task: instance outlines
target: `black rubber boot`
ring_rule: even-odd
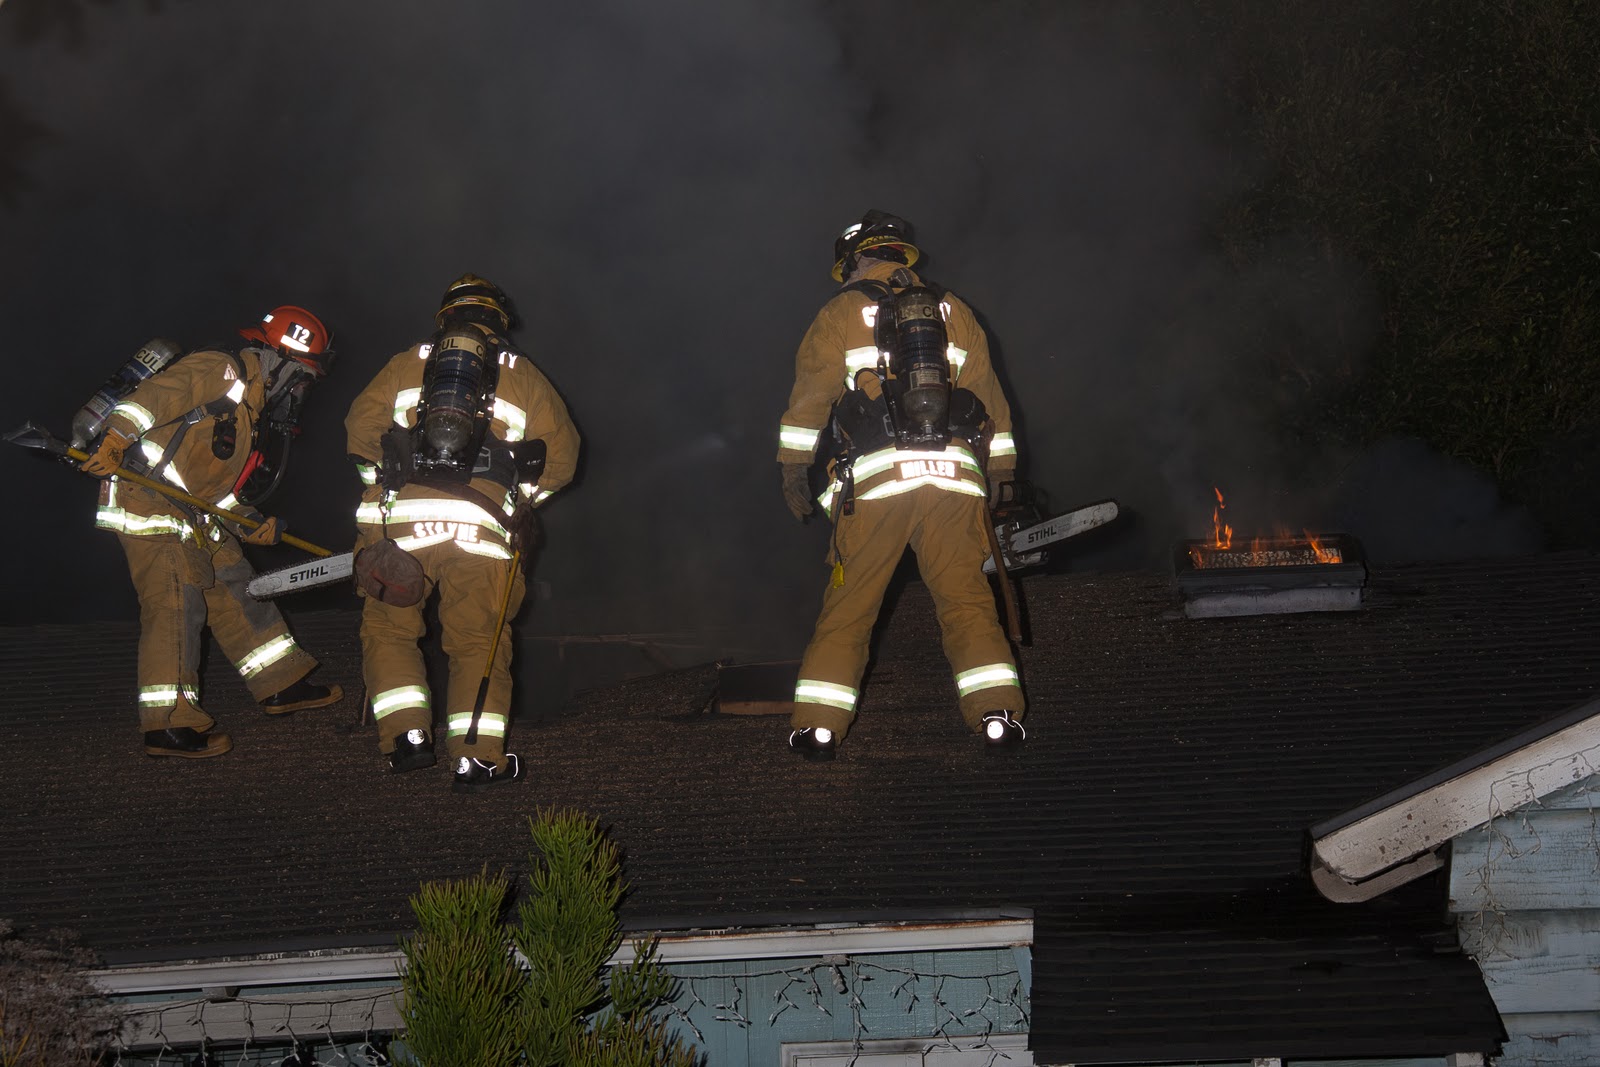
[[[168,756],[196,759],[219,756],[232,749],[231,736],[225,734],[203,733],[187,726],[154,731],[146,731],[143,735],[144,749],[147,755],[159,757]]]
[[[283,715],[299,710],[326,706],[337,702],[343,697],[342,689],[339,685],[321,686],[302,680],[259,702],[268,715]]]
[[[396,740],[394,749],[390,755],[391,770],[398,773],[434,766],[437,761],[433,741],[426,730],[412,728]]]
[[[493,786],[519,780],[522,776],[522,769],[519,758],[513,753],[506,753],[506,765],[498,769],[493,762],[476,758],[463,756],[458,759],[452,785],[452,791],[466,793],[479,793]]]
[[[825,728],[804,728],[792,732],[788,742],[791,749],[807,760],[813,762],[824,762],[833,760],[837,752],[837,737],[832,731]]]
[[[1021,723],[1013,717],[1011,712],[1003,710],[984,715],[980,727],[987,751],[998,752],[1020,747],[1026,739],[1026,732]]]

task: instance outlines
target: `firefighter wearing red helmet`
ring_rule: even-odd
[[[456,792],[475,793],[521,778],[521,762],[504,748],[510,709],[512,640],[506,631],[524,597],[526,568],[535,530],[533,511],[574,477],[581,440],[560,395],[531,359],[505,338],[513,319],[506,293],[487,279],[468,273],[447,286],[434,320],[438,329],[430,338],[395,355],[357,397],[346,419],[349,452],[366,487],[358,510],[357,579],[364,601],[361,632],[366,690],[378,729],[380,749],[394,773],[422,769],[436,763],[434,698],[418,642],[425,634],[424,607],[436,593],[441,644],[449,662],[448,689],[443,700],[444,736]]]
[[[118,534],[140,602],[141,630],[138,657],[138,707],[146,754],[202,759],[227,753],[233,744],[199,703],[198,667],[207,625],[267,715],[330,705],[342,697],[340,688],[307,681],[317,662],[297,644],[276,607],[247,596],[246,587],[254,573],[239,544],[273,544],[283,535],[282,523],[255,510],[273,481],[262,477],[262,443],[269,433],[292,434],[307,388],[325,373],[331,357],[328,332],[318,318],[302,308],[285,305],[238,333],[250,343],[236,351],[213,347],[186,353],[140,383],[111,408],[98,443],[81,469],[103,479],[96,524]],[[122,466],[262,524],[249,530],[113,475]]]
[[[929,287],[911,268],[921,256],[905,219],[871,210],[844,230],[836,241],[832,277],[844,284],[815,317],[797,352],[795,382],[779,428],[782,486],[788,508],[802,521],[818,503],[834,525],[828,556],[832,576],[797,678],[789,746],[810,760],[831,759],[854,719],[872,630],[886,588],[908,545],[934,598],[963,717],[996,750],[1022,741],[1024,700],[1013,652],[997,620],[994,597],[982,568],[988,555],[985,498],[995,496],[1018,462],[1009,406],[990,362],[986,337],[968,305],[952,294]],[[814,503],[807,474],[818,457],[826,462],[829,485]]]

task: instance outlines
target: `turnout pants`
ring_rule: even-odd
[[[868,659],[870,637],[888,583],[908,544],[915,552],[920,573],[932,595],[942,631],[944,653],[955,676],[961,715],[975,731],[986,713],[1008,709],[1017,719],[1026,710],[1012,651],[997,618],[994,595],[981,566],[988,554],[983,499],[926,485],[896,496],[856,503],[853,514],[839,516],[827,561],[843,563],[843,585],[827,587],[816,627],[801,664],[791,725],[795,728],[825,727],[843,736],[855,716],[860,680]]]
[[[189,727],[204,733],[216,723],[198,704],[199,661],[207,625],[257,701],[265,699],[306,677],[317,661],[296,644],[276,606],[251,598],[245,590],[254,573],[234,535],[224,534],[221,540],[197,544],[194,539],[170,534],[144,537],[118,534],[140,602],[141,631],[138,652],[139,711],[142,731]]]
[[[445,738],[450,759],[470,756],[505,766],[504,743],[510,706],[512,645],[510,623],[524,598],[525,582],[520,566],[513,568],[511,561],[470,553],[450,541],[411,550],[422,566],[427,579],[426,593],[420,603],[401,608],[366,597],[360,630],[365,684],[378,729],[380,750],[386,754],[393,752],[396,739],[413,728],[434,732],[433,711],[419,640],[425,635],[424,607],[437,590],[441,645],[449,663]],[[496,653],[475,743],[467,744],[466,736],[492,642]],[[495,632],[508,579],[513,582],[504,628],[495,642]]]

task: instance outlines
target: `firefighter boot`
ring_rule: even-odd
[[[390,756],[390,763],[392,771],[399,773],[432,766],[437,762],[433,741],[426,730],[414,728],[407,731],[396,740],[394,749]]]
[[[199,759],[222,755],[231,749],[232,744],[230,735],[201,732],[189,727],[178,727],[144,732],[143,741],[146,754],[155,757],[170,756]]]
[[[284,715],[298,710],[322,707],[338,702],[342,697],[342,689],[339,685],[321,686],[313,684],[303,678],[290,686],[259,702],[268,715]]]
[[[520,779],[522,772],[520,761],[514,753],[505,753],[505,767],[498,767],[492,761],[462,755],[458,760],[452,786],[452,791],[466,793],[479,793],[494,785],[511,782]]]
[[[979,725],[984,738],[986,751],[997,752],[1018,747],[1026,740],[1026,732],[1022,725],[1009,711],[1002,710],[985,715]]]
[[[823,727],[795,729],[788,738],[790,749],[812,763],[830,761],[835,758],[837,751],[837,738],[833,731]]]

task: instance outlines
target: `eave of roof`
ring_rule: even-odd
[[[1594,774],[1600,747],[1600,700],[1591,700],[1463,759],[1311,828],[1311,874],[1320,891],[1330,899],[1345,902],[1364,901],[1438,868],[1441,862],[1431,854],[1455,837]]]
[[[658,933],[656,957],[666,964],[694,962],[950,951],[1029,946],[1034,938],[1031,917],[958,918],[939,922],[830,922],[802,926],[703,930]],[[123,964],[90,970],[90,978],[105,994],[122,996],[225,987],[257,987],[395,979],[405,969],[402,951],[354,947],[306,950],[233,957],[199,957],[177,961]],[[636,958],[636,940],[624,941],[608,963],[626,966]]]

